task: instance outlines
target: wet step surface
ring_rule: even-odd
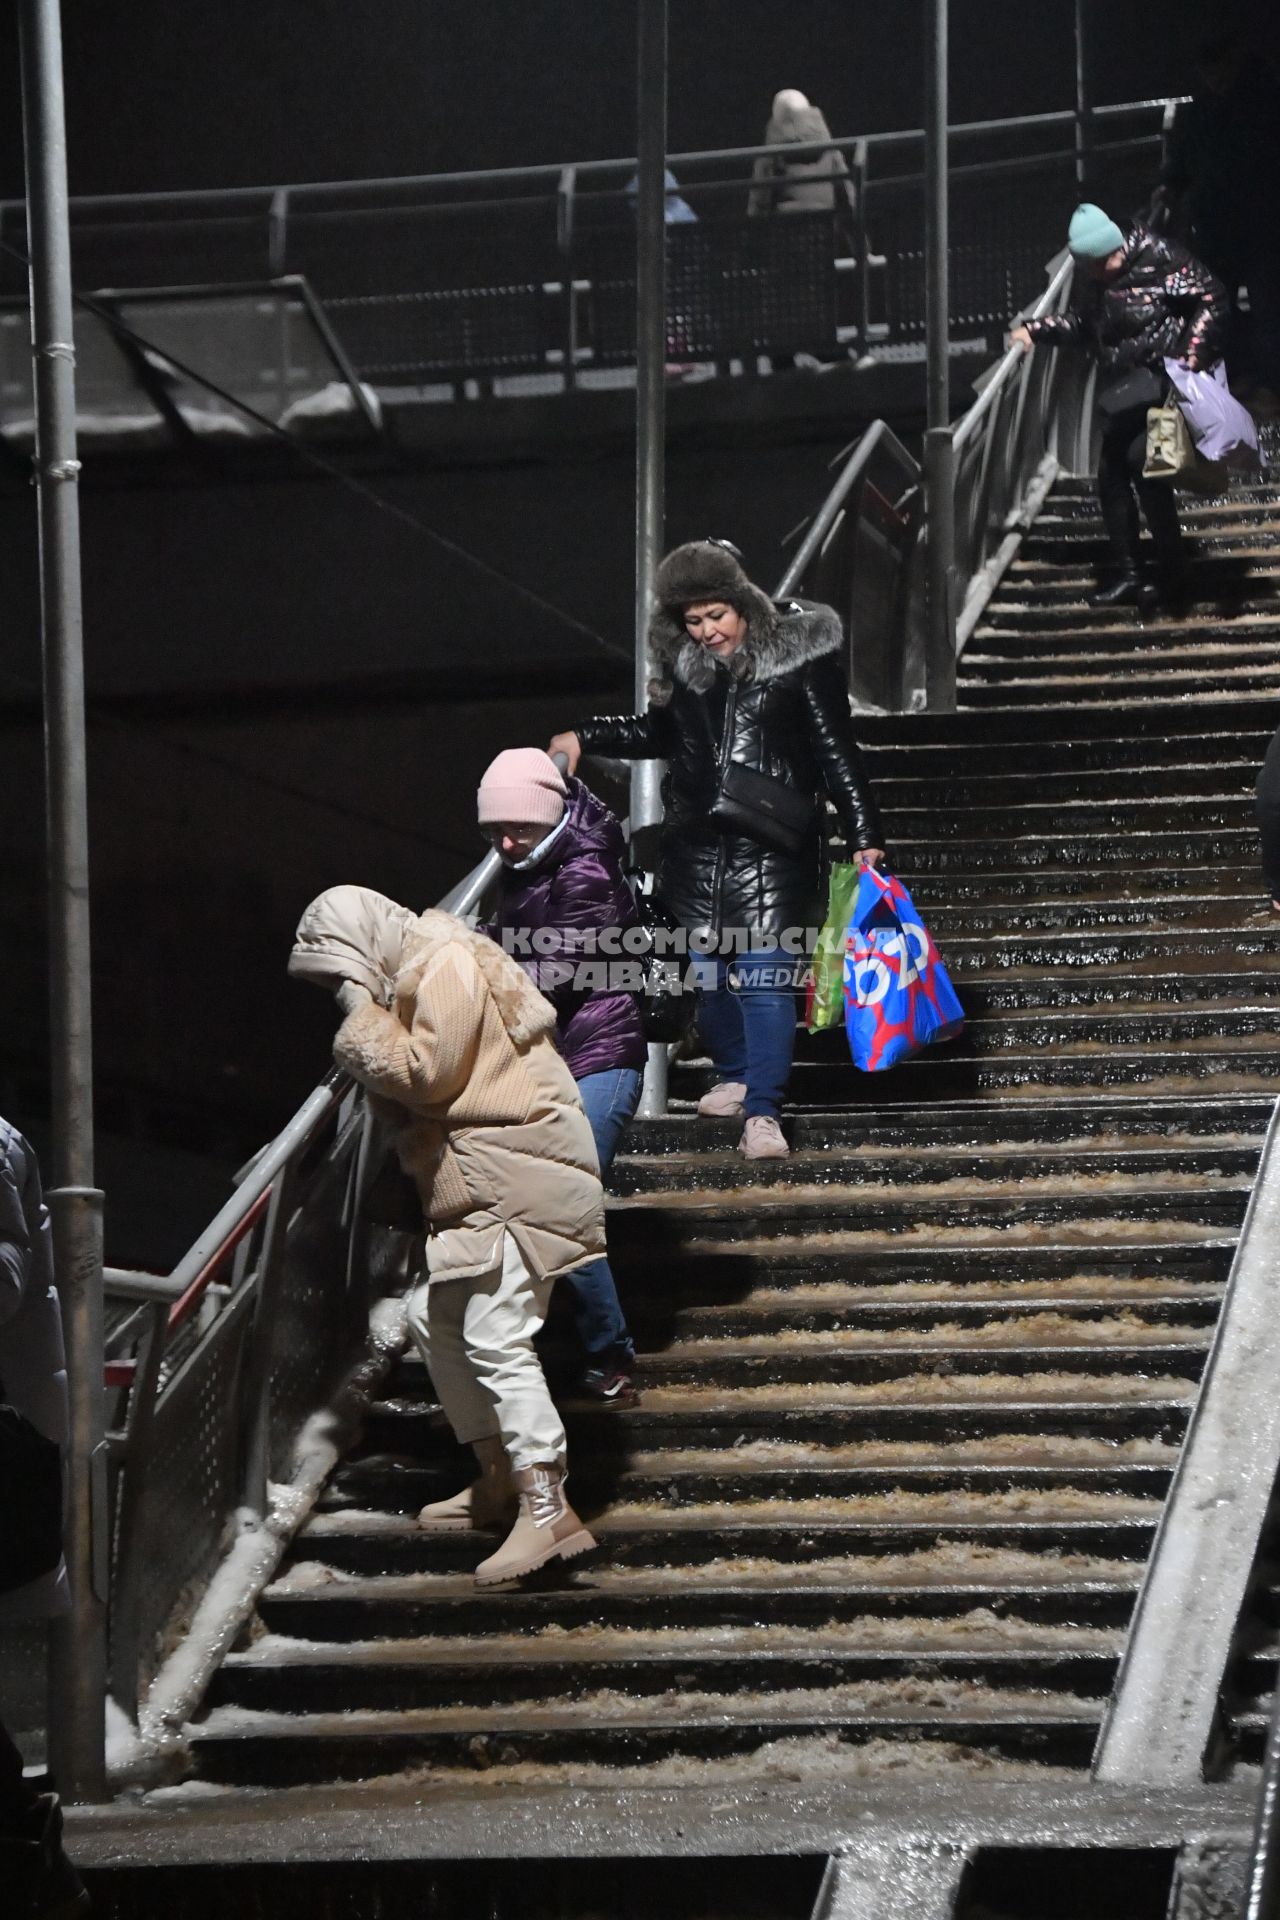
[[[914,1742],[974,1763],[1087,1767],[1208,1350],[1280,1074],[1280,929],[1259,884],[1252,790],[1280,692],[1280,488],[1255,488],[1187,508],[1191,573],[1181,607],[1153,618],[1086,606],[1104,543],[1086,484],[1056,488],[962,659],[959,714],[859,721],[887,816],[892,858],[941,944],[969,1017],[958,1040],[886,1075],[857,1075],[840,1033],[801,1037],[784,1125],[794,1151],[787,1163],[747,1165],[736,1151],[739,1123],[699,1120],[692,1106],[714,1075],[695,1055],[673,1068],[669,1116],[633,1124],[614,1171],[609,1213],[611,1257],[637,1335],[639,1406],[607,1409],[574,1396],[576,1357],[558,1307],[545,1352],[566,1413],[574,1497],[599,1540],[593,1557],[509,1591],[477,1590],[470,1576],[491,1538],[424,1535],[413,1516],[469,1477],[419,1360],[403,1357],[262,1600],[255,1632],[221,1667],[196,1734],[195,1769],[203,1780],[248,1785],[528,1768],[635,1767],[687,1758],[735,1765],[777,1741],[862,1743],[909,1769]],[[1238,1668],[1234,1723],[1241,1748],[1257,1755],[1280,1641],[1280,1578],[1264,1578]]]

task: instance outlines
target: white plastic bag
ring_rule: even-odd
[[[1193,372],[1176,359],[1168,358],[1163,363],[1201,458],[1212,461],[1225,461],[1232,467],[1254,467],[1258,461],[1258,437],[1255,422],[1245,407],[1230,393],[1224,365],[1219,361],[1210,372]]]

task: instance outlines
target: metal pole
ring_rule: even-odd
[[[638,72],[637,313],[636,342],[637,365],[635,695],[637,712],[646,709],[652,669],[648,639],[654,579],[664,540],[665,370],[666,347],[665,156],[667,105],[667,0],[638,0]],[[661,817],[661,762],[642,759],[633,763],[630,798],[632,840],[645,864],[651,864],[644,849]],[[665,1114],[667,1101],[667,1049],[651,1043],[639,1111],[645,1118]]]
[[[1074,15],[1075,104],[1075,178],[1078,197],[1082,200],[1086,198],[1088,185],[1090,130],[1086,58],[1085,19],[1085,0],[1075,0]]]
[[[931,711],[954,711],[956,702],[954,587],[955,547],[954,506],[955,453],[950,430],[948,168],[948,0],[924,0],[927,56],[925,148],[927,363],[927,428],[925,447],[928,618],[926,664],[927,707]]]
[[[54,1166],[49,1198],[70,1391],[66,1549],[72,1612],[55,1624],[51,1638],[49,1738],[54,1773],[64,1794],[83,1801],[105,1797],[106,1561],[101,1194],[94,1186],[87,811],[74,363],[61,36],[58,0],[20,0],[20,34],[36,425],[35,475],[37,487],[44,675]]]

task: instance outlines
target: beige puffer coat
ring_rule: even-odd
[[[428,1226],[428,1272],[433,1280],[473,1277],[500,1265],[503,1230],[510,1230],[532,1275],[552,1278],[605,1252],[603,1198],[593,1138],[574,1082],[553,1044],[555,1014],[518,965],[495,944],[451,916],[433,909],[419,916],[366,888],[336,887],[317,897],[300,921],[289,972],[333,987],[345,978],[367,986],[376,998],[345,1019],[333,1043],[335,1060],[373,1094],[393,1103],[398,1158],[417,1186]]]

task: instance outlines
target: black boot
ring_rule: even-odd
[[[1168,484],[1150,482],[1140,487],[1143,509],[1151,533],[1155,554],[1155,578],[1159,601],[1164,606],[1178,606],[1187,596],[1187,569],[1176,499]]]
[[[1155,589],[1144,577],[1136,563],[1130,562],[1111,584],[1098,590],[1089,597],[1089,606],[1096,608],[1107,608],[1124,605],[1134,605],[1144,611],[1154,608],[1158,597]]]
[[[0,1839],[0,1870],[12,1908],[7,1903],[2,1911],[14,1914],[14,1920],[77,1920],[90,1911],[89,1895],[62,1847],[62,1813],[56,1795],[44,1794],[22,1821],[20,1832],[7,1831]]]

